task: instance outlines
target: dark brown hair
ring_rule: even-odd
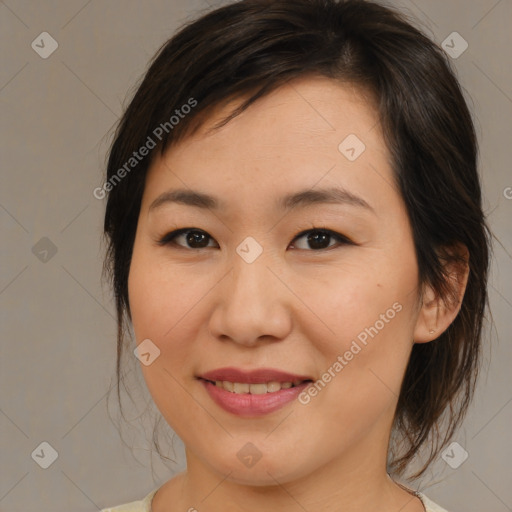
[[[405,202],[412,228],[421,286],[430,284],[439,296],[449,301],[453,296],[445,263],[466,261],[455,248],[463,244],[469,252],[469,278],[459,314],[445,332],[435,341],[414,345],[398,400],[393,433],[400,436],[401,451],[390,462],[391,470],[401,474],[420,448],[429,447],[427,461],[415,476],[421,475],[460,426],[472,398],[480,362],[482,327],[486,307],[490,238],[481,205],[481,192],[477,167],[477,142],[473,122],[458,81],[446,55],[403,14],[379,4],[363,0],[249,0],[233,3],[208,13],[184,26],[158,51],[118,125],[107,165],[108,198],[103,226],[109,245],[104,268],[113,283],[118,318],[117,363],[118,395],[125,326],[130,316],[127,280],[145,180],[153,151],[164,151],[199,128],[213,107],[235,97],[248,98],[216,127],[222,126],[259,98],[292,79],[312,75],[324,76],[339,82],[354,84],[373,97],[391,157],[396,184]],[[148,144],[149,138],[159,143],[130,172],[118,173],[138,149]],[[197,103],[175,122],[169,119],[192,100]]]

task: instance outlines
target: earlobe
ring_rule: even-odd
[[[413,343],[424,343],[432,341],[438,338],[449,326],[454,321],[460,310],[467,284],[469,273],[469,252],[463,244],[459,244],[447,252],[454,257],[458,258],[445,264],[445,268],[447,277],[447,284],[449,291],[445,297],[441,297],[430,285],[426,284],[424,288],[420,310],[414,332]]]
[[[416,343],[425,343],[434,340],[441,334],[440,330],[439,317],[440,309],[442,306],[442,301],[440,297],[436,296],[435,292],[430,285],[425,285],[425,287],[422,298],[421,306],[414,332],[414,336],[413,341]]]

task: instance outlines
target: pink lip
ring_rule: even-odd
[[[244,417],[255,417],[270,413],[283,407],[295,399],[310,383],[312,377],[293,374],[269,368],[264,368],[248,371],[230,367],[210,371],[203,374],[199,377],[207,392],[214,402],[225,410],[236,415]],[[251,384],[271,382],[294,382],[305,380],[309,381],[287,389],[282,389],[278,391],[264,394],[253,394],[247,393],[237,394],[216,386],[212,381],[226,381]]]
[[[240,394],[231,392],[217,386],[209,381],[201,379],[201,382],[205,387],[210,396],[214,402],[225,410],[236,415],[246,417],[254,417],[264,415],[279,409],[295,399],[311,382],[305,382],[297,386],[275,392],[257,395],[248,393]]]
[[[243,370],[232,367],[226,367],[213,370],[198,376],[204,380],[215,381],[225,381],[254,384],[259,383],[264,383],[273,381],[278,382],[290,382],[306,380],[312,380],[311,376],[298,375],[270,368],[263,368],[251,370]]]

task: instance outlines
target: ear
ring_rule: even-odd
[[[414,330],[414,343],[425,343],[438,338],[449,326],[453,322],[460,310],[467,283],[469,272],[469,252],[464,244],[456,244],[455,246],[445,249],[449,254],[460,259],[445,264],[444,268],[448,276],[448,280],[447,285],[452,291],[444,300],[434,291],[430,285],[425,285],[424,291],[421,300],[420,310]]]

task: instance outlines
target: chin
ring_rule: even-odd
[[[227,459],[223,457],[213,461],[212,467],[220,474],[224,476],[229,475],[226,480],[242,485],[263,486],[275,486],[277,483],[282,484],[296,480],[306,476],[315,469],[314,464],[307,464],[307,461],[298,461],[294,458],[272,451],[270,455],[262,453],[261,458],[251,465],[249,461],[246,468],[235,452],[234,457]]]

